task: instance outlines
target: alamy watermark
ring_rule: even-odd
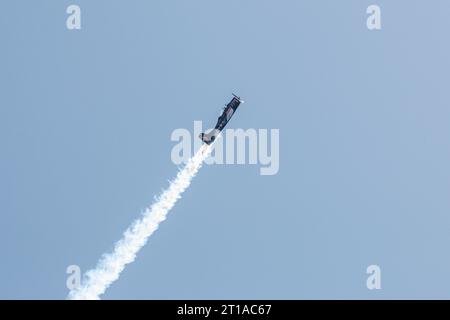
[[[376,289],[377,290],[381,289],[381,268],[377,265],[369,265],[366,270],[366,273],[369,275],[366,281],[366,285],[367,289],[372,290]]]
[[[69,290],[73,290],[79,288],[81,284],[81,268],[77,265],[69,265],[66,269],[66,274],[70,275],[66,278],[66,286]]]
[[[81,28],[81,8],[77,5],[71,5],[67,7],[66,12],[69,15],[66,20],[66,26],[68,30],[80,30]]]
[[[220,137],[212,145],[212,149],[211,156],[205,160],[205,164],[243,164],[260,165],[260,175],[274,175],[278,173],[279,169],[279,129],[255,129],[251,128],[246,130],[240,129],[229,129],[223,130]],[[201,121],[194,121],[194,135],[187,129],[183,128],[175,129],[171,135],[171,141],[179,142],[172,148],[171,155],[171,159],[174,164],[179,165],[186,162],[203,143],[198,137],[203,131]]]
[[[366,24],[368,30],[381,30],[381,10],[379,6],[377,5],[371,5],[367,7],[366,12],[369,16],[367,17]]]

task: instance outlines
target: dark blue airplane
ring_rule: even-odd
[[[227,104],[222,113],[219,117],[215,128],[211,130],[208,134],[202,133],[198,136],[202,141],[209,145],[214,142],[216,138],[225,127],[239,106],[244,101],[234,94],[232,100]]]

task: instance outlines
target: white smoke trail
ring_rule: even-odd
[[[87,299],[91,300],[98,299],[113,282],[118,279],[120,274],[124,269],[126,265],[134,261],[137,253],[146,243],[148,239],[157,229],[160,223],[166,219],[167,214],[190,184],[192,179],[196,174],[211,151],[211,147],[205,144],[198,151],[186,164],[178,173],[176,178],[170,185],[151,206],[145,210],[142,217],[133,222],[131,226],[125,231],[122,238],[115,245],[113,252],[102,256],[95,269],[90,270],[85,274],[82,285],[71,291],[68,296],[68,299]]]

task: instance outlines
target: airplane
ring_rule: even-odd
[[[219,117],[215,128],[211,130],[208,134],[202,133],[198,136],[202,141],[209,145],[214,142],[216,138],[225,127],[237,109],[240,104],[245,102],[233,93],[233,97],[231,101],[227,104],[225,106],[222,113]]]

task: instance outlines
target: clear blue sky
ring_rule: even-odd
[[[8,1],[2,1],[0,18],[0,298],[64,299],[67,295],[65,267],[76,263],[85,271],[95,265],[103,252],[109,251],[128,226],[176,174],[177,167],[170,161],[170,133],[177,128],[192,128],[194,119],[213,126],[220,108],[235,91],[247,101],[228,125],[233,128],[280,128],[280,170],[276,176],[260,176],[257,165],[217,165],[204,167],[154,236],[102,298],[108,299],[221,298],[362,298],[450,298],[450,106],[448,101],[450,65],[448,1],[362,1],[358,0],[328,1],[241,1],[118,1]],[[366,7],[374,3],[382,7],[382,31],[369,31],[366,27]],[[366,288],[366,268],[373,263],[382,267],[382,290],[370,291]],[[82,30],[66,30],[66,7],[77,3],[82,9]]]

